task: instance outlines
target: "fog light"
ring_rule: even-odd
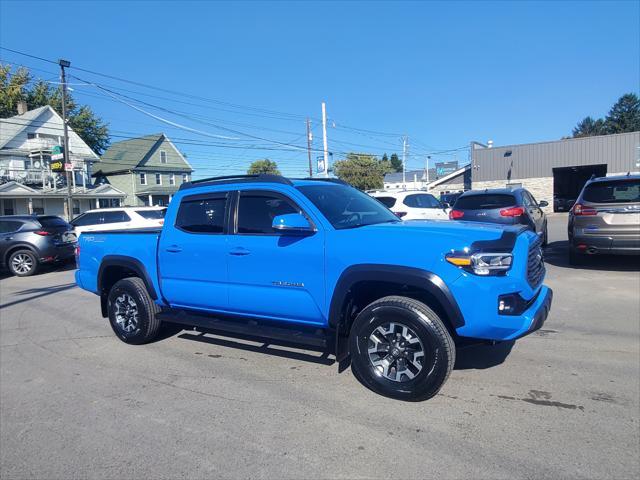
[[[501,315],[518,315],[522,313],[523,309],[523,301],[519,294],[508,294],[506,295],[502,295],[498,297],[498,313]]]

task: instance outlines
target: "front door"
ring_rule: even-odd
[[[163,230],[158,249],[161,284],[162,293],[171,306],[204,310],[225,311],[228,305],[227,270],[228,245],[227,222],[227,205],[229,195],[225,192],[192,195],[183,197],[174,219],[164,219],[174,224]]]
[[[324,302],[324,232],[319,229],[308,235],[295,235],[279,233],[272,228],[273,218],[278,215],[293,213],[304,213],[291,198],[273,191],[244,190],[238,193],[236,220],[234,229],[237,233],[230,237],[229,260],[229,308],[237,313],[310,324],[324,324],[321,307]]]

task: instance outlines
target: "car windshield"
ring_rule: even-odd
[[[152,220],[153,219],[163,219],[165,215],[166,211],[166,209],[155,209],[153,210],[135,210],[136,213],[143,217],[143,218]]]
[[[310,185],[297,187],[321,212],[336,229],[342,229],[353,228],[380,223],[399,222],[398,218],[379,201],[360,191],[350,186],[336,184],[334,185]]]
[[[588,202],[597,203],[625,203],[640,202],[640,179],[630,179],[628,180],[604,181],[591,183],[586,187],[583,195],[583,199]]]
[[[457,199],[454,208],[458,210],[484,210],[502,208],[516,205],[516,200],[513,195],[503,194],[477,194],[475,195],[462,196]]]

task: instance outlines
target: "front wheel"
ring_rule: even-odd
[[[349,342],[354,376],[366,387],[377,393],[389,397],[409,401],[419,401],[428,399],[436,395],[447,379],[455,362],[455,346],[451,337],[438,315],[423,303],[407,297],[389,296],[373,302],[359,313],[352,326]]]
[[[108,298],[107,306],[109,321],[114,332],[123,342],[131,344],[142,344],[150,342],[157,335],[160,325],[160,321],[156,315],[159,309],[150,297],[143,281],[136,277],[131,277],[120,280],[111,288]]]

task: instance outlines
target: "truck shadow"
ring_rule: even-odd
[[[456,353],[456,360],[454,370],[480,369],[486,369],[494,367],[503,363],[511,352],[516,341],[505,341],[493,345],[487,344],[477,344],[466,346],[458,347]]]
[[[193,330],[189,331],[182,331],[183,326],[176,325],[175,328],[182,332],[177,338],[246,351],[313,363],[325,365],[333,365],[335,360],[328,351],[315,347],[291,343],[247,335],[238,334],[221,331],[209,330],[206,332],[197,331]],[[317,355],[306,352],[317,352]]]
[[[579,270],[610,271],[630,272],[640,271],[640,255],[633,256],[621,255],[586,255],[581,265],[571,265],[569,262],[569,242],[565,239],[564,241],[550,242],[544,250],[544,257],[545,263],[559,267]]]

